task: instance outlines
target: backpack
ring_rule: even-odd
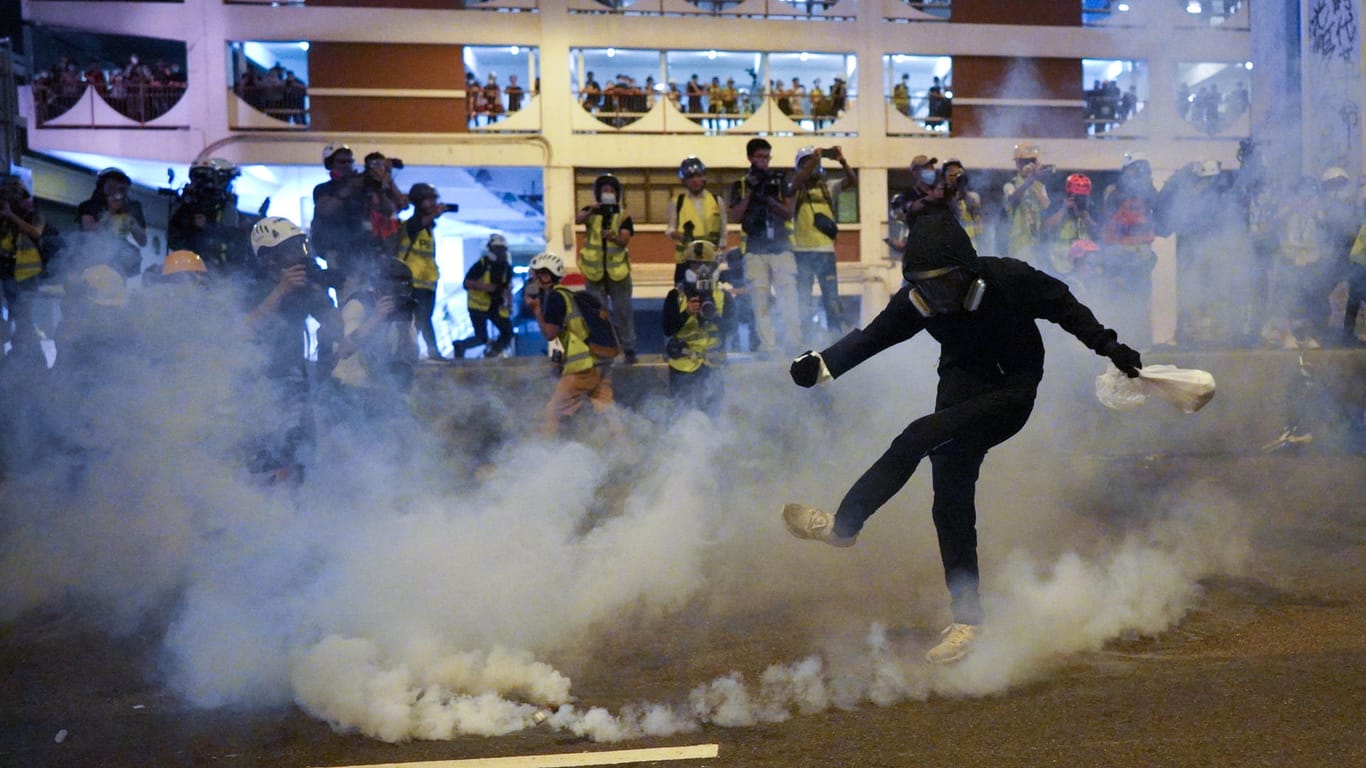
[[[566,326],[576,312],[582,316],[588,329],[588,337],[584,340],[593,356],[598,359],[612,359],[619,355],[621,351],[619,340],[608,311],[593,295],[583,291],[573,291],[565,288],[567,302]]]

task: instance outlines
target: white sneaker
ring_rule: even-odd
[[[926,653],[925,657],[928,662],[939,664],[947,664],[959,661],[969,654],[978,636],[982,632],[981,626],[958,623],[953,623],[942,632],[942,640]]]
[[[790,533],[798,538],[816,540],[838,547],[849,547],[854,545],[857,537],[843,537],[836,534],[833,527],[835,514],[802,504],[790,503],[784,506],[783,511],[784,522]]]

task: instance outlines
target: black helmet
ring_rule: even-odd
[[[605,173],[596,178],[593,185],[594,200],[600,200],[603,186],[609,186],[613,187],[619,198],[622,191],[621,183],[617,177],[610,173]]]
[[[431,198],[435,198],[439,196],[438,192],[431,184],[419,182],[412,185],[408,193],[409,200],[415,205],[421,200]]]
[[[692,175],[703,174],[707,171],[703,162],[697,156],[687,156],[681,163],[678,170],[679,179],[685,179]]]

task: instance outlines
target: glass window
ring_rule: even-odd
[[[1082,59],[1083,79],[1082,94],[1085,102],[1084,113],[1088,135],[1100,135],[1121,125],[1134,117],[1145,109],[1148,95],[1148,80],[1146,63],[1139,61]]]
[[[1244,125],[1250,106],[1251,62],[1232,63],[1226,62],[1183,62],[1177,64],[1177,92],[1175,96],[1178,113],[1187,123],[1205,134],[1212,135],[1228,132],[1237,126]]]
[[[539,91],[538,48],[511,44],[510,46],[466,46],[463,50],[466,84],[467,120],[470,127],[491,125],[524,108]]]
[[[884,56],[884,78],[887,96],[894,111],[915,120],[919,125],[933,131],[948,132],[952,113],[952,58],[947,56],[927,56],[904,54]]]

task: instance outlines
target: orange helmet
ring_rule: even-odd
[[[1083,174],[1075,173],[1068,176],[1065,183],[1065,193],[1071,195],[1090,195],[1092,191],[1092,183],[1089,177]]]
[[[205,273],[207,270],[200,256],[190,250],[177,250],[169,253],[164,262],[162,270],[163,276],[186,272],[192,272]]]

